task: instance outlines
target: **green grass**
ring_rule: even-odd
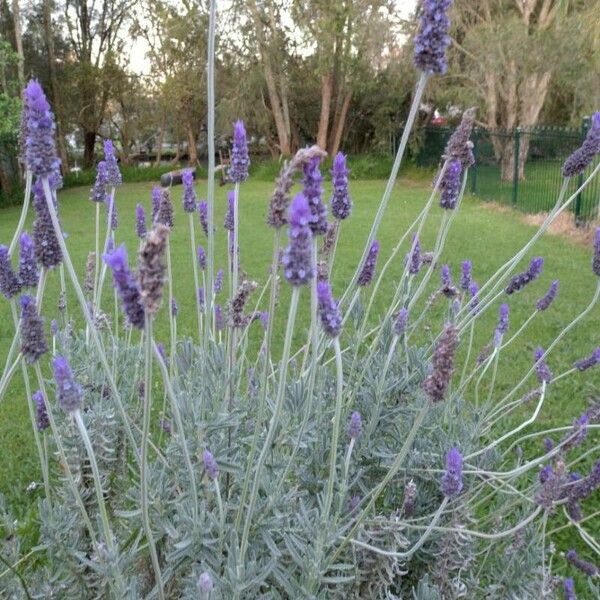
[[[534,254],[544,256],[546,263],[541,279],[510,299],[512,332],[529,316],[536,300],[544,294],[551,280],[561,279],[560,295],[550,310],[536,318],[517,342],[501,356],[496,397],[513,387],[531,366],[533,351],[537,345],[547,346],[566,323],[589,303],[597,281],[590,270],[590,249],[557,237],[544,236],[534,249]],[[481,283],[530,238],[535,229],[521,222],[519,213],[493,211],[480,202],[467,197],[456,219],[442,257],[458,280],[462,260],[469,258],[473,261],[475,278]],[[27,484],[39,478],[31,429],[19,371],[0,407],[0,436],[4,458],[0,463],[0,490],[23,517],[35,509],[35,494],[26,493]],[[241,268],[260,283],[264,283],[272,252],[272,232],[264,223],[272,183],[250,181],[242,185],[240,204]],[[354,208],[351,218],[342,224],[333,284],[334,294],[339,295],[353,273],[385,185],[384,181],[353,181],[351,186]],[[75,265],[82,278],[88,251],[93,247],[94,207],[88,200],[88,188],[72,188],[59,193],[60,214]],[[175,295],[179,306],[178,333],[191,332],[196,324],[187,219],[180,208],[180,188],[175,188],[176,223],[172,244]],[[537,427],[551,427],[568,423],[580,413],[598,390],[598,371],[572,377],[550,388]],[[395,242],[422,207],[429,192],[425,184],[401,179],[395,189],[378,237],[382,245],[381,260],[387,258]],[[556,374],[568,368],[575,360],[590,353],[599,342],[600,306],[596,306],[585,322],[578,325],[548,361]],[[117,243],[126,242],[131,258],[139,245],[134,233],[134,207],[140,201],[149,209],[151,183],[132,183],[118,190],[117,199],[120,226],[117,232]],[[217,188],[217,268],[225,266],[226,240],[222,226],[226,195],[225,188]],[[4,362],[13,331],[8,305],[0,300],[0,365]],[[393,293],[396,278],[403,266],[399,257],[387,278],[375,304],[375,315],[383,313]],[[479,351],[490,339],[496,322],[495,308],[480,319],[476,333],[475,352]],[[21,209],[14,207],[0,211],[0,242],[8,244]],[[48,319],[57,316],[58,272],[50,274],[44,301],[44,312]],[[438,332],[445,313],[444,301],[439,300],[420,333],[424,341],[428,339],[429,331]],[[421,239],[424,250],[431,249],[442,211],[436,206]],[[289,291],[284,282],[279,310],[276,316],[276,339],[282,340]],[[296,340],[300,344],[307,321],[308,293],[302,292],[302,312]],[[167,342],[168,329],[164,309],[156,325],[157,339]],[[68,305],[71,316],[79,313],[74,295],[70,293]],[[112,309],[112,296],[107,292],[104,305],[109,313]],[[205,192],[205,182],[200,182],[198,192],[201,197]],[[197,226],[197,240],[205,242]]]

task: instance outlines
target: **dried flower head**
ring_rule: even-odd
[[[237,328],[242,328],[249,324],[252,319],[252,315],[246,315],[244,311],[250,295],[257,287],[257,282],[245,280],[238,286],[238,289],[234,296],[227,306],[227,323],[230,327]]]
[[[159,223],[148,234],[144,245],[139,255],[138,266],[138,279],[141,298],[141,302],[148,314],[153,316],[158,310],[162,300],[162,295],[166,269],[164,263],[164,257],[166,250],[169,231],[168,227]]]
[[[457,328],[451,323],[447,323],[435,348],[432,359],[432,367],[430,375],[424,381],[423,388],[430,399],[434,402],[438,402],[443,400],[455,368],[454,357],[459,341]]]

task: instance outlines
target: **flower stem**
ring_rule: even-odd
[[[29,207],[30,201],[33,173],[29,170],[27,170],[25,180],[26,183],[23,203],[21,213],[18,224],[10,244],[8,252],[9,258],[13,253],[18,242],[25,223]]]
[[[194,284],[194,293],[196,301],[197,319],[199,342],[202,338],[202,321],[200,301],[198,296],[199,280],[198,264],[195,235],[194,218],[193,212],[188,214],[189,220],[191,250],[191,255],[193,268]]]

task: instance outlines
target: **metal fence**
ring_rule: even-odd
[[[554,206],[562,183],[561,167],[567,156],[580,145],[590,126],[589,119],[584,119],[580,130],[551,127],[519,128],[512,130],[490,130],[475,128],[472,137],[476,162],[469,172],[468,189],[478,197],[511,205],[520,210],[530,213],[548,211]],[[437,166],[453,127],[432,127],[422,129],[414,158],[420,166]],[[596,178],[577,197],[571,206],[577,225],[585,224],[599,218],[600,192],[600,180]],[[570,182],[569,191],[573,193],[585,178],[585,174]],[[596,163],[587,172],[592,170]]]

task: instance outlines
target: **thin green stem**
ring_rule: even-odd
[[[10,244],[8,252],[9,257],[11,257],[15,249],[18,242],[26,220],[30,202],[33,175],[31,171],[27,169],[25,180],[25,190],[23,204],[18,224]]]
[[[202,312],[198,295],[199,281],[198,261],[195,236],[194,217],[193,212],[188,214],[189,221],[190,239],[194,281],[194,292],[197,315],[198,334],[199,343],[202,339]]]

